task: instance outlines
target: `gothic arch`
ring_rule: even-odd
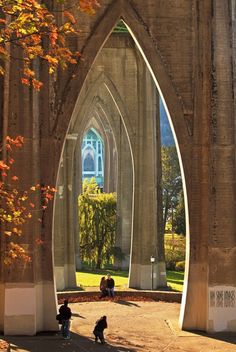
[[[118,190],[121,181],[118,177],[118,171],[121,166],[119,162],[120,158],[120,150],[119,133],[117,127],[117,120],[121,119],[123,127],[124,125],[124,116],[127,114],[125,106],[113,82],[104,73],[99,75],[92,85],[86,93],[83,99],[79,97],[76,104],[73,115],[70,129],[70,133],[79,132],[74,153],[76,159],[77,169],[76,174],[81,175],[81,165],[78,157],[81,149],[82,137],[87,130],[92,127],[96,128],[100,131],[105,143],[106,154],[105,171],[106,175],[105,180],[105,191],[111,192],[118,191],[118,213],[123,218],[127,228],[129,222],[125,218],[129,217],[130,209],[125,213],[121,209],[121,199],[124,203],[124,190],[122,189]],[[127,139],[126,146],[129,150],[131,156],[132,152],[126,128],[123,129]],[[130,165],[133,184],[133,176],[134,172],[133,167],[132,158],[130,155]],[[124,250],[125,255],[129,257],[130,245]],[[129,235],[131,239],[132,223],[132,214],[131,216],[130,225],[131,227]],[[76,192],[78,194],[82,187],[81,182]],[[130,188],[131,195],[129,197],[133,198],[133,187]],[[121,265],[127,265],[127,261],[122,261]],[[133,131],[130,123],[128,123],[129,127],[129,130]],[[118,237],[121,236],[122,231],[118,231]],[[114,156],[117,160],[114,166]],[[112,91],[114,95],[110,95]],[[121,118],[121,110],[123,114]],[[127,116],[125,120],[128,121]]]
[[[75,102],[80,93],[85,80],[98,54],[118,21],[121,19],[127,24],[132,35],[134,35],[149,63],[160,89],[172,120],[175,132],[180,148],[183,161],[184,169],[187,178],[188,170],[186,166],[185,156],[186,150],[182,145],[184,144],[191,145],[190,133],[184,116],[183,106],[166,69],[155,43],[154,44],[145,28],[145,24],[140,21],[137,14],[131,6],[129,1],[124,0],[117,0],[110,5],[102,19],[98,23],[86,45],[82,52],[83,56],[83,60],[77,68],[75,75],[80,79],[71,79],[69,84],[66,88],[64,101],[59,112],[59,115],[54,128],[61,130],[64,125],[67,129],[68,119],[72,114],[71,100]],[[66,111],[67,118],[62,121],[64,113]],[[110,29],[107,26],[107,18],[109,18]]]
[[[67,86],[65,99],[64,103],[61,107],[57,123],[56,129],[62,129],[64,124],[68,121],[68,117],[74,115],[75,109],[72,115],[71,101],[74,100],[74,106],[76,106],[76,100],[80,98],[80,94],[84,83],[89,72],[97,56],[117,22],[121,19],[125,22],[129,29],[130,33],[138,44],[142,55],[148,66],[165,104],[166,109],[171,120],[176,141],[179,148],[179,153],[183,182],[186,186],[185,191],[185,198],[186,214],[188,214],[187,190],[191,182],[189,175],[189,170],[187,163],[190,159],[191,149],[191,128],[187,125],[184,114],[183,106],[159,53],[159,51],[149,35],[145,28],[145,24],[140,21],[137,14],[130,4],[130,2],[119,0],[110,5],[102,19],[98,22],[93,34],[88,41],[82,53],[84,60],[79,65],[75,74],[81,78],[78,80],[71,80],[69,86]],[[105,78],[104,81],[115,105],[117,102],[114,98],[117,94],[109,79]],[[106,18],[109,18],[110,30],[107,26]],[[65,110],[67,118],[61,119]],[[123,126],[128,126],[127,117]],[[133,135],[128,132],[128,136]],[[121,110],[119,115],[122,116]],[[116,106],[119,110],[119,105]]]

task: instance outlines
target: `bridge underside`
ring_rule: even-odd
[[[129,225],[122,224],[122,232],[128,234],[118,239],[127,252],[131,249],[131,263],[130,286],[146,288],[148,284],[150,248],[158,248],[157,231],[157,171],[158,157],[155,147],[156,135],[154,100],[154,81],[164,99],[174,128],[178,149],[181,157],[188,218],[187,263],[184,294],[181,309],[180,324],[182,328],[213,332],[224,331],[236,331],[236,293],[235,174],[235,52],[236,48],[235,9],[234,1],[146,0],[101,0],[101,7],[94,16],[79,19],[81,36],[71,45],[82,52],[83,59],[72,76],[69,71],[50,76],[44,63],[39,63],[37,69],[44,82],[44,87],[40,93],[33,92],[20,84],[20,65],[18,49],[13,47],[9,71],[0,82],[1,122],[8,135],[24,135],[26,143],[16,167],[16,173],[22,181],[22,187],[37,183],[54,185],[62,180],[63,174],[59,170],[63,147],[67,156],[68,169],[79,173],[78,153],[82,135],[89,123],[101,124],[109,146],[115,146],[116,168],[110,172],[117,181],[116,186],[120,196],[127,193],[126,204],[120,199],[119,210]],[[26,267],[20,264],[7,269],[2,262],[0,276],[0,329],[6,334],[34,334],[38,331],[56,329],[56,300],[54,280],[53,255],[55,248],[55,272],[71,283],[74,279],[72,271],[76,264],[76,256],[62,258],[65,246],[73,249],[75,238],[73,219],[62,225],[65,230],[65,243],[53,244],[53,233],[63,239],[63,233],[58,230],[59,224],[53,222],[61,205],[57,198],[58,207],[49,207],[41,223],[29,223],[21,240],[31,256],[33,262]],[[98,75],[98,66],[92,65],[103,58],[97,55],[109,36],[113,28],[120,19],[124,20],[141,51],[134,53],[132,47],[124,50],[122,70],[116,71],[110,66],[106,75]],[[69,207],[73,206],[73,198],[80,189],[79,183],[75,185],[72,175],[66,175],[68,183],[64,194]],[[130,95],[124,84],[118,84],[121,78],[132,82]],[[35,244],[35,238],[42,238],[44,245],[39,247]],[[102,83],[91,94],[96,79]],[[114,185],[109,181],[106,188],[111,190]],[[156,273],[162,273],[162,268],[156,267]],[[4,248],[4,238],[1,238],[1,248]],[[149,69],[141,63],[145,59]],[[107,160],[107,165],[111,168],[112,162]],[[85,107],[91,103],[92,110]],[[128,159],[124,161],[124,153]],[[73,208],[69,214],[74,214]]]

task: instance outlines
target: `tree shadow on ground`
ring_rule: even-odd
[[[170,279],[169,278],[168,283],[173,283],[178,284],[183,286],[183,282],[181,282],[178,280]],[[168,291],[170,288],[171,287],[168,287]]]
[[[128,271],[117,270],[111,269],[95,269],[89,268],[85,269],[77,271],[77,273],[81,272],[82,273],[87,273],[98,274],[104,276],[106,276],[108,273],[115,277],[118,276],[126,278],[128,278],[129,275]]]
[[[11,346],[11,351],[14,352],[20,351],[29,352],[57,352],[61,351],[66,352],[76,352],[74,351],[87,352],[99,351],[106,352],[136,352],[137,350],[133,348],[127,347],[120,345],[115,346],[109,343],[103,345],[99,343],[95,343],[93,339],[88,338],[71,332],[71,340],[63,340],[61,334],[55,333],[46,332],[33,336],[9,336],[4,338]]]
[[[137,304],[133,302],[122,300],[117,300],[113,302],[115,303],[128,306],[132,306],[139,307],[139,308],[141,307]]]
[[[59,292],[66,292],[66,294],[69,290],[71,292],[75,291],[75,292],[79,291],[83,292],[85,291],[84,287],[80,286],[75,286],[77,287],[67,287],[61,290],[57,290],[57,294]]]

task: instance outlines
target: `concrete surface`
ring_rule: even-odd
[[[232,334],[226,334],[210,335],[191,332],[180,331],[178,327],[178,320],[180,305],[176,303],[152,302],[128,302],[121,300],[117,302],[108,301],[79,303],[70,304],[73,313],[71,341],[64,341],[59,333],[42,333],[34,337],[4,337],[11,345],[11,351],[20,352],[56,352],[61,351],[82,352],[99,351],[122,352],[214,352],[230,352],[236,351],[236,336]],[[95,321],[103,314],[107,315],[108,323],[108,328],[105,332],[106,345],[95,344],[92,333]]]

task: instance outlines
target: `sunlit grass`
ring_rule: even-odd
[[[123,271],[103,270],[94,270],[93,272],[87,271],[81,271],[76,273],[76,275],[77,285],[85,288],[88,287],[99,287],[100,281],[102,276],[106,276],[108,272],[109,273],[111,274],[115,282],[116,289],[117,288],[126,288],[128,283],[128,273],[127,271]]]
[[[184,272],[168,271],[167,272],[167,282],[168,286],[170,286],[172,290],[182,292],[183,288],[184,274]]]
[[[115,281],[115,286],[119,289],[126,289],[128,285],[128,271],[100,270],[92,271],[81,271],[76,273],[77,285],[83,287],[86,291],[86,287],[94,287],[98,288],[100,283],[101,277],[106,275],[109,271]],[[172,290],[181,292],[183,288],[184,273],[182,272],[171,271],[167,271],[167,284]]]

